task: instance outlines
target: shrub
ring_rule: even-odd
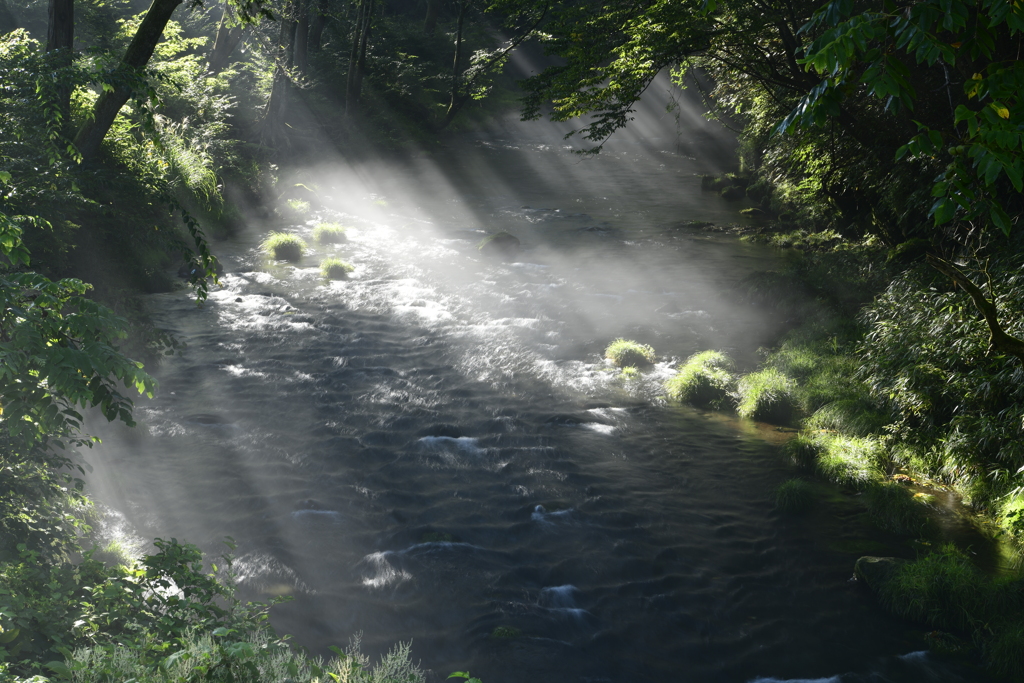
[[[304,241],[297,236],[292,234],[279,232],[271,232],[266,239],[262,242],[261,247],[267,254],[276,260],[283,260],[293,262],[299,261],[302,257],[306,249],[306,245]]]
[[[787,422],[792,416],[794,407],[793,395],[795,383],[787,376],[773,367],[744,376],[739,382],[737,390],[740,399],[737,410],[741,416],[755,420],[779,423]]]
[[[812,487],[807,481],[800,479],[792,479],[785,482],[776,489],[774,498],[776,509],[789,513],[799,513],[810,509],[814,503]]]
[[[320,244],[334,244],[347,241],[346,228],[338,223],[328,222],[323,222],[315,225],[312,235],[314,241]]]
[[[709,406],[718,407],[726,400],[733,381],[733,376],[730,372],[733,366],[732,361],[722,352],[709,350],[694,355],[688,358],[676,375],[666,382],[665,387],[670,398],[700,406]]]
[[[639,367],[651,365],[657,359],[653,347],[629,340],[618,338],[605,349],[605,357],[617,366],[622,367],[630,366]]]
[[[337,258],[330,257],[323,260],[320,265],[321,275],[328,280],[340,280],[347,279],[349,273],[354,271],[354,266]]]
[[[319,681],[347,681],[351,683],[424,683],[425,674],[410,658],[410,644],[399,643],[375,665],[360,651],[360,637],[356,636],[345,651],[331,648],[339,655],[326,662],[292,650],[284,641],[271,638],[265,630],[251,633],[221,628],[208,633],[191,631],[184,635],[180,649],[166,657],[146,658],[137,650],[124,647],[77,649],[67,663],[68,679],[74,683],[91,683],[98,680],[162,683],[169,681],[233,681],[237,683],[257,683],[284,681],[296,683],[315,683]]]

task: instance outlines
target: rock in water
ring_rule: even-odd
[[[856,577],[874,591],[878,591],[892,576],[897,569],[906,564],[907,560],[891,557],[862,556],[856,561],[854,571]]]
[[[516,255],[520,249],[520,242],[518,238],[507,232],[502,231],[489,236],[480,242],[478,246],[480,253],[491,256],[508,257]]]

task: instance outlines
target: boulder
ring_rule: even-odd
[[[507,232],[502,231],[491,235],[481,241],[478,245],[478,249],[481,254],[492,256],[507,257],[516,255],[520,249],[520,242],[518,238]]]
[[[862,556],[855,562],[854,573],[855,577],[876,592],[889,580],[897,570],[908,562],[908,560],[891,557]]]

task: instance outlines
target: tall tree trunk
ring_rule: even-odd
[[[346,115],[354,115],[358,108],[371,24],[372,20],[373,0],[361,0],[353,33],[353,43],[349,63],[349,68],[346,91]]]
[[[316,4],[313,10],[313,15],[310,23],[308,43],[308,49],[313,52],[319,52],[321,48],[323,32],[329,18],[327,13],[329,9],[328,0],[316,0]]]
[[[232,54],[241,40],[243,33],[243,27],[228,25],[232,18],[232,11],[229,3],[225,0],[223,4],[223,11],[214,43],[208,58],[208,72],[214,75],[218,74],[228,65]]]
[[[127,49],[118,69],[123,76],[127,77],[143,68],[151,57],[174,10],[181,4],[183,0],[153,0],[151,5]],[[121,108],[128,100],[132,93],[132,89],[122,81],[111,90],[103,90],[94,107],[92,119],[88,121],[80,128],[74,142],[85,161],[90,161],[98,155],[102,141],[107,133]]]
[[[309,15],[309,6],[307,0],[296,0],[297,18],[295,32],[295,38],[293,44],[293,62],[295,67],[299,73],[304,74],[308,71]]]
[[[459,5],[455,46],[452,70],[450,103],[447,111],[453,113],[456,108],[459,97],[459,90],[461,51],[463,32],[464,19],[467,3],[463,0]]]
[[[267,113],[264,124],[270,135],[272,142],[276,147],[276,139],[284,124],[290,92],[290,77],[289,72],[293,64],[293,51],[295,40],[295,4],[290,1],[282,14],[275,70],[271,94],[267,107]]]
[[[427,11],[424,23],[424,33],[431,36],[435,33],[438,19],[442,3],[442,0],[427,0]]]
[[[47,53],[56,52],[55,58],[57,66],[64,68],[72,66],[74,56],[73,50],[74,32],[74,0],[49,0],[48,15],[48,25],[46,49]],[[72,88],[68,85],[58,83],[56,92],[57,96],[57,107],[61,117],[61,127],[66,129],[70,122],[70,101]]]

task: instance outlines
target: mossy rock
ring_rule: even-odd
[[[855,562],[854,573],[856,577],[875,592],[883,590],[884,586],[893,579],[899,569],[908,564],[908,560],[892,557],[862,556]]]
[[[619,338],[612,342],[605,350],[605,357],[618,367],[644,367],[652,365],[656,359],[654,348],[635,341]]]
[[[740,214],[746,217],[751,218],[762,218],[768,215],[763,209],[753,207],[740,210]]]
[[[721,197],[727,200],[734,201],[742,199],[745,197],[745,192],[744,188],[733,185],[730,185],[722,188],[720,192]]]
[[[520,250],[521,244],[519,239],[510,233],[502,231],[488,236],[478,244],[478,249],[481,254],[502,257],[508,257],[516,255]]]
[[[508,626],[498,626],[492,631],[491,636],[492,638],[497,639],[509,640],[518,638],[522,636],[522,631],[516,627]]]

